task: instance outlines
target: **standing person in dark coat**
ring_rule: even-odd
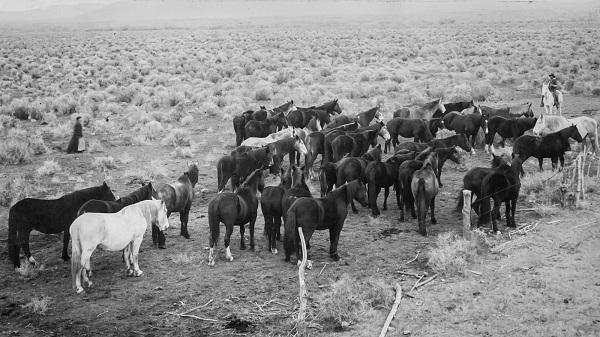
[[[80,153],[84,151],[79,150],[79,144],[80,140],[83,136],[82,130],[82,126],[80,122],[81,116],[78,116],[75,123],[74,128],[73,135],[70,141],[66,152],[69,153]]]

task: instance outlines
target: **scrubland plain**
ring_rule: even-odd
[[[483,8],[457,3],[446,15],[406,3],[404,16],[393,17],[372,12],[368,16],[260,17],[240,22],[224,18],[213,23],[173,23],[168,27],[95,25],[41,30],[20,26],[0,34],[0,236],[7,237],[8,206],[25,197],[51,198],[105,181],[121,196],[147,181],[173,182],[186,168],[186,161],[200,162],[200,177],[190,218],[190,241],[178,236],[179,219],[172,215],[166,250],[157,250],[145,239],[139,258],[146,274],[141,279],[126,278],[119,254],[97,251],[93,257],[95,285],[88,293],[76,297],[70,287],[70,264],[60,261],[61,236],[32,233],[32,252],[42,264],[11,271],[5,248],[0,255],[6,262],[0,270],[0,329],[11,335],[115,335],[251,335],[272,336],[297,334],[294,320],[297,307],[297,268],[269,252],[262,234],[263,216],[258,219],[257,251],[241,251],[232,243],[233,263],[224,262],[222,251],[216,267],[207,267],[208,228],[205,208],[216,192],[216,160],[234,148],[232,116],[264,104],[270,108],[292,99],[297,106],[309,106],[337,98],[346,114],[356,114],[379,104],[387,120],[398,107],[417,105],[443,96],[445,102],[474,99],[477,103],[495,106],[531,101],[537,115],[543,110],[538,107],[541,79],[553,71],[564,84],[566,115],[589,114],[598,119],[600,104],[600,26],[594,4],[509,4]],[[407,293],[417,279],[399,274],[398,270],[439,275],[435,281],[404,298],[388,336],[592,336],[600,334],[599,271],[597,207],[599,180],[589,177],[589,197],[579,210],[555,209],[552,194],[560,186],[560,177],[550,173],[530,175],[523,184],[517,224],[540,224],[524,235],[494,234],[481,232],[476,244],[459,239],[452,232],[461,230],[461,215],[453,211],[466,169],[490,164],[480,148],[476,156],[463,155],[463,165],[446,164],[443,188],[437,204],[438,223],[425,238],[416,233],[416,221],[399,222],[396,202],[380,218],[372,219],[366,209],[349,216],[340,239],[341,261],[333,263],[327,256],[328,234],[316,233],[311,242],[315,268],[307,273],[309,300],[308,335],[371,336],[377,334],[394,299],[393,285],[399,282]],[[84,133],[90,146],[85,154],[65,155],[74,117],[83,115]],[[200,306],[190,313],[205,320],[175,316]],[[317,196],[318,182],[310,181],[310,187]],[[535,164],[527,162],[526,171],[535,172]],[[279,178],[269,177],[268,184],[276,184]],[[240,239],[236,230],[232,242]],[[418,259],[406,265],[419,252]]]

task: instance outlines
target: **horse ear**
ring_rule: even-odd
[[[108,187],[107,183],[105,182],[107,181],[104,181],[102,186],[107,187]]]

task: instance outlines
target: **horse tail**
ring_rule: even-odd
[[[83,265],[81,257],[82,251],[80,236],[76,233],[71,233],[72,252],[71,253],[71,270],[72,276],[73,288],[77,290],[76,280],[79,276],[79,274],[84,266]],[[71,225],[71,229],[75,229],[77,228]]]
[[[597,122],[594,121],[593,127],[594,129],[594,141],[593,139],[594,147],[594,151],[597,155],[599,148],[598,131],[598,127]]]
[[[480,204],[479,205],[479,217],[478,224],[487,224],[490,222],[491,204],[491,198],[489,195],[489,190],[488,186],[489,179],[483,179],[481,186],[481,195],[482,197],[478,199]]]
[[[225,157],[222,158],[222,159],[218,161],[217,165],[218,181],[218,188],[217,192],[219,193],[223,191],[225,186],[226,181],[224,181],[225,177],[224,176]]]
[[[428,208],[429,204],[428,204],[426,195],[425,178],[419,178],[417,185],[417,190],[415,196],[415,200],[417,211],[418,222],[419,230],[422,234],[426,233],[425,221]]]
[[[10,261],[14,264],[15,267],[18,267],[20,263],[19,258],[20,245],[16,242],[17,240],[17,233],[16,212],[15,205],[9,209],[8,232],[8,252]]]
[[[284,242],[285,260],[288,261],[290,260],[290,256],[295,252],[297,252],[297,225],[295,209],[296,209],[293,204],[288,210],[286,220],[284,226]]]

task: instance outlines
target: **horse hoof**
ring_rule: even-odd
[[[163,245],[158,245],[158,248],[161,249],[166,249],[166,247],[163,243]]]
[[[339,256],[336,252],[336,254],[331,255],[332,260],[335,261],[339,261]]]
[[[143,271],[139,270],[137,271],[135,271],[134,274],[135,277],[139,277],[143,275]]]
[[[134,272],[133,270],[129,269],[127,271],[127,276],[133,276]]]
[[[68,262],[66,261],[70,261],[70,257],[68,256],[64,256],[62,257],[63,261]],[[34,262],[35,264],[35,259]]]
[[[437,224],[437,220],[434,218],[431,219],[431,224]]]
[[[79,287],[75,289],[76,293],[76,294],[80,294],[84,292],[84,289],[81,287]]]
[[[89,281],[87,282],[88,288],[92,288],[93,284],[93,282]]]
[[[443,184],[441,183],[439,183],[439,187],[442,188],[443,186]]]
[[[187,239],[190,239],[190,235],[187,233],[181,233],[181,237],[182,236]]]
[[[312,270],[312,262],[311,260],[307,260],[306,269],[311,270]]]
[[[228,256],[227,259],[230,263],[231,262],[234,260],[233,256]]]
[[[240,250],[245,250],[246,248],[246,246],[244,245],[240,245]]]
[[[209,266],[214,266],[215,265],[215,261],[213,260],[209,260],[208,265]]]
[[[272,248],[271,251],[272,254],[275,255],[279,252],[278,251],[276,248]]]

